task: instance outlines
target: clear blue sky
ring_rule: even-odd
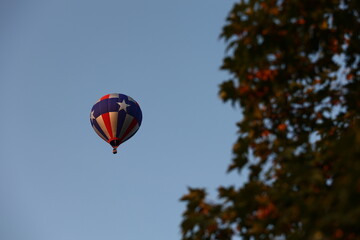
[[[217,97],[218,85],[230,76],[219,70],[225,51],[225,44],[218,38],[233,1],[210,0],[202,1],[191,0],[179,1],[157,0],[152,1],[104,0],[1,0],[0,5],[0,106],[2,114],[0,124],[0,240],[138,240],[143,239],[160,240],[179,239],[181,215],[186,205],[178,200],[187,191],[187,187],[206,187],[215,199],[215,188],[221,184],[241,184],[245,179],[235,174],[226,174],[226,168],[230,162],[232,145],[236,138],[235,122],[240,119],[240,111],[224,103]],[[139,102],[143,112],[143,122],[137,134],[131,139],[118,148],[118,155],[113,155],[111,147],[96,135],[89,123],[90,109],[97,99],[106,94],[115,92],[127,94]]]

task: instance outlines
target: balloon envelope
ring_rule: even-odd
[[[94,105],[91,110],[90,117],[90,121],[93,128],[98,135],[112,146],[114,150],[113,153],[116,153],[116,148],[122,143],[129,139],[136,133],[140,126],[142,121],[142,113],[139,104],[132,98],[123,94],[115,93],[113,94],[108,94],[99,99]]]

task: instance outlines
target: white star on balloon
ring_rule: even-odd
[[[94,114],[94,109],[91,113],[91,116],[90,117],[92,121],[95,119]]]
[[[127,109],[125,109],[131,105],[126,104],[125,100],[121,101],[123,102],[117,102],[117,103],[120,107],[118,111],[125,110],[123,111],[127,112]]]

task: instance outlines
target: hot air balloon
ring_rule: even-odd
[[[108,94],[99,99],[94,105],[91,110],[90,117],[90,121],[93,128],[99,136],[113,147],[113,153],[116,154],[118,146],[129,139],[136,133],[140,126],[142,121],[142,112],[138,103],[130,97],[126,95],[117,93]]]

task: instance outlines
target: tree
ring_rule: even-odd
[[[190,188],[188,193],[181,198],[187,205],[181,226],[184,240],[225,240],[240,236],[244,239],[360,239],[360,73],[360,0],[242,0],[234,5],[229,14],[221,36],[227,44],[227,54],[221,67],[230,73],[231,79],[221,84],[219,94],[222,99],[240,107],[244,116],[238,123],[238,139],[233,147],[234,156],[228,171],[238,171],[240,175],[245,167],[250,170],[249,180],[241,187],[220,186],[218,190],[219,198],[215,201],[209,200],[205,189]]]

